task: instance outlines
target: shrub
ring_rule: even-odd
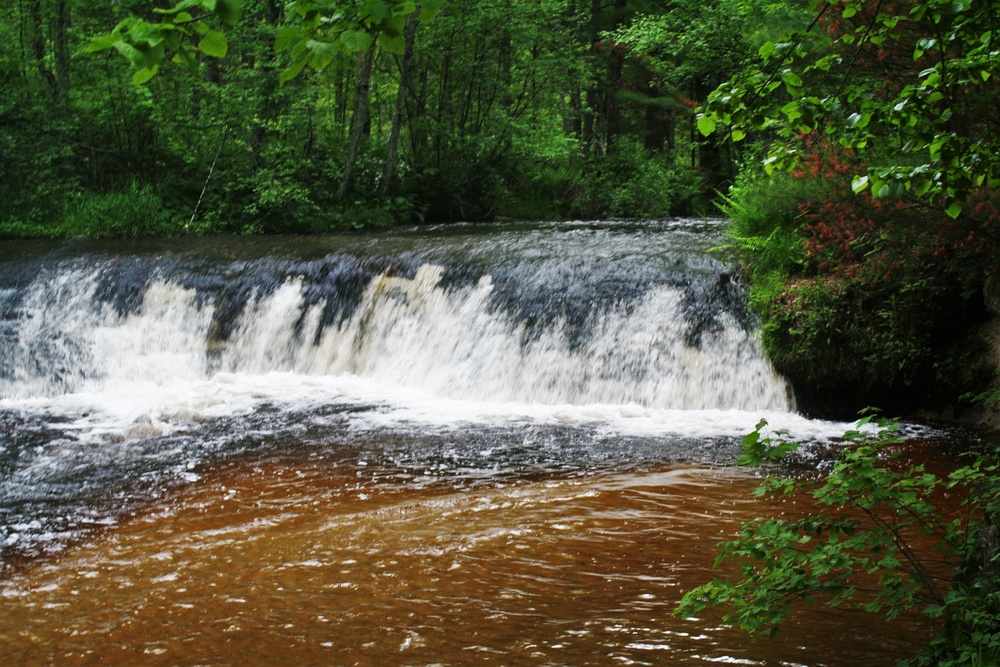
[[[165,209],[160,199],[149,186],[133,183],[123,191],[100,194],[85,192],[68,193],[65,197],[60,211],[43,220],[8,220],[0,224],[0,237],[17,238],[66,238],[80,236],[95,238],[134,238],[142,236],[158,236],[175,234],[183,231],[183,223],[180,217]]]
[[[868,415],[844,436],[847,445],[826,476],[806,475],[768,478],[755,492],[759,496],[782,498],[808,493],[820,512],[791,519],[760,519],[742,525],[737,539],[723,543],[715,565],[734,559],[742,565],[736,579],[711,581],[685,593],[675,613],[691,616],[710,606],[723,605],[729,609],[722,620],[752,633],[774,634],[791,612],[794,602],[817,602],[894,617],[917,606],[929,617],[942,621],[940,633],[914,662],[919,665],[995,664],[1000,654],[1000,553],[998,535],[1000,512],[1000,470],[994,457],[978,457],[943,478],[926,471],[922,464],[906,464],[900,457],[898,423]],[[763,420],[744,438],[741,464],[757,466],[782,461],[799,447],[769,433]],[[962,497],[963,510],[953,517],[940,514],[932,499],[938,493]],[[915,548],[915,541],[921,537],[935,540],[934,555]]]
[[[932,209],[900,198],[872,198],[868,193],[854,194],[850,176],[858,170],[855,158],[820,141],[807,141],[808,152],[800,171],[769,176],[745,170],[720,206],[731,219],[726,248],[741,262],[751,284],[750,305],[761,315],[763,344],[776,368],[791,379],[806,410],[851,412],[873,401],[892,407],[941,409],[962,393],[980,391],[990,377],[982,354],[968,332],[987,318],[981,294],[984,278],[996,255],[995,230],[1000,221],[989,193],[974,193],[972,214],[958,222]]]
[[[142,236],[168,235],[176,232],[182,227],[164,208],[160,199],[148,185],[133,182],[126,190],[104,194],[80,194],[67,202],[62,222],[59,226],[62,237],[85,236],[93,238],[134,238]]]
[[[767,281],[774,278],[773,273],[783,277],[798,274],[804,263],[804,234],[798,229],[802,205],[823,197],[829,189],[829,183],[817,179],[797,178],[783,172],[768,176],[759,170],[744,167],[728,194],[721,197],[718,206],[730,222],[727,230],[728,244],[719,249],[727,251],[743,264],[744,269],[750,279]]]
[[[591,157],[581,172],[581,178],[570,206],[572,216],[588,218],[612,217],[625,218],[653,218],[704,212],[704,180],[699,172],[679,165],[672,153],[651,153],[633,140],[621,138],[614,151],[606,155]]]

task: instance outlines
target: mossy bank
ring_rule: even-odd
[[[777,370],[791,379],[802,411],[819,416],[851,417],[866,406],[876,405],[895,414],[996,421],[996,413],[981,399],[997,388],[1000,355],[1000,280],[993,270],[997,257],[997,217],[993,202],[985,198],[957,220],[902,199],[876,199],[851,192],[849,180],[838,173],[835,164],[830,170],[766,176],[746,171],[722,204],[731,221],[727,249],[736,256],[750,285],[750,303],[761,319],[763,343]]]

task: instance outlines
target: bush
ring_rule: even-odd
[[[380,198],[360,199],[334,207],[326,216],[317,220],[309,231],[313,233],[320,233],[332,231],[387,227],[423,221],[423,213],[410,197],[397,196]]]
[[[149,186],[132,183],[126,190],[107,194],[73,193],[66,195],[61,212],[44,221],[12,219],[0,224],[0,237],[15,238],[67,238],[81,236],[93,238],[134,238],[144,236],[160,236],[176,234],[183,232],[183,223],[180,218],[165,209],[160,199]]]
[[[67,202],[63,218],[58,228],[63,237],[84,236],[92,238],[130,238],[176,234],[182,229],[182,222],[165,210],[160,199],[148,185],[133,182],[126,190],[104,194],[81,194]]]
[[[504,198],[499,204],[498,213],[503,217],[525,220],[557,220],[580,215],[576,212],[575,201],[580,198],[581,184],[584,180],[583,169],[580,162],[568,163],[554,162],[534,163],[526,162],[518,165],[510,177],[510,185]]]
[[[589,199],[595,213],[601,217],[661,217],[670,215],[673,209],[672,192],[672,166],[662,159],[651,159],[638,146],[619,146],[612,154],[594,159],[591,165],[594,172]]]
[[[722,620],[752,633],[774,634],[792,611],[793,602],[822,602],[830,606],[884,614],[890,619],[911,608],[920,607],[927,616],[941,621],[940,633],[914,662],[918,665],[995,665],[1000,651],[1000,469],[994,457],[978,457],[943,478],[900,459],[897,447],[903,442],[896,422],[868,416],[844,436],[847,446],[826,476],[768,477],[754,495],[783,498],[805,493],[811,496],[819,512],[792,519],[762,519],[742,525],[737,539],[723,543],[715,565],[732,559],[741,562],[740,576],[733,580],[715,580],[685,593],[675,613],[692,616],[709,606],[722,605],[731,609]],[[764,420],[744,440],[741,464],[758,466],[783,460],[799,447],[769,434]],[[962,498],[963,510],[954,516],[940,514],[932,499],[942,492]],[[934,555],[915,548],[915,539],[934,539]]]
[[[983,354],[968,332],[987,318],[981,294],[986,273],[996,255],[996,244],[988,234],[1000,220],[986,195],[974,199],[977,217],[956,221],[925,207],[896,198],[875,199],[852,192],[850,174],[857,172],[849,157],[818,143],[798,173],[777,173],[771,177],[745,170],[720,206],[731,220],[725,247],[740,263],[751,284],[750,305],[761,316],[763,345],[777,370],[791,379],[804,409],[816,412],[849,413],[875,401],[894,409],[921,407],[939,410],[954,402],[960,394],[980,391],[991,378]]]
[[[772,273],[782,277],[792,276],[800,272],[805,260],[803,249],[805,237],[799,229],[802,205],[821,199],[829,189],[828,183],[817,179],[796,178],[786,173],[777,173],[770,177],[759,170],[744,167],[728,194],[721,197],[718,205],[729,221],[727,232],[729,243],[722,247],[741,262],[748,278],[767,281]]]
[[[633,140],[621,138],[614,151],[606,155],[592,157],[575,173],[566,197],[569,216],[589,219],[609,217],[620,218],[656,218],[674,215],[703,214],[706,209],[704,180],[699,172],[679,165],[672,153],[651,153]]]

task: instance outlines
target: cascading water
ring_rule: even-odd
[[[14,664],[158,664],[292,661],[297,664],[649,664],[653,656],[669,664],[887,664],[910,649],[910,632],[887,644],[888,631],[863,620],[831,636],[824,621],[781,645],[755,644],[710,620],[671,619],[679,591],[711,577],[712,545],[758,511],[749,495],[754,477],[733,467],[741,439],[762,418],[801,441],[836,437],[847,426],[796,416],[789,386],[769,368],[734,272],[706,251],[722,238],[719,221],[673,222],[455,226],[316,238],[192,239],[126,243],[7,243],[0,250],[0,662]],[[853,653],[836,636],[858,638]],[[882,662],[872,660],[875,643],[885,647]]]
[[[533,466],[581,468],[606,460],[703,459],[748,431],[762,414],[811,438],[829,427],[794,416],[790,389],[764,359],[740,289],[727,267],[704,251],[719,240],[719,224],[711,221],[514,226],[464,226],[316,239],[194,240],[124,244],[10,244],[0,257],[0,417],[7,427],[0,454],[1,539],[8,555],[57,549],[92,524],[106,522],[164,487],[190,479],[199,465],[249,451],[338,446],[329,456],[353,456],[363,433],[398,434],[369,455],[420,475],[447,471],[443,458],[464,470],[508,471]],[[508,455],[510,438],[530,444]]]
[[[593,267],[571,236],[565,249],[570,256],[525,257],[512,266],[493,267],[441,262],[440,256],[423,259],[412,253],[400,257],[368,258],[335,254],[311,261],[267,257],[220,264],[209,274],[199,259],[89,256],[48,264],[41,258],[32,283],[7,290],[7,342],[0,388],[5,399],[23,399],[112,390],[137,383],[161,385],[179,381],[209,380],[218,373],[246,374],[289,373],[311,376],[355,375],[390,387],[424,391],[435,397],[478,401],[554,404],[635,404],[646,408],[687,410],[726,409],[788,411],[790,391],[762,356],[734,284],[719,264],[706,267],[638,265],[620,260],[617,266]]]

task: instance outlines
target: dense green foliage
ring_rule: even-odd
[[[964,393],[981,391],[992,375],[982,344],[969,334],[988,317],[983,304],[983,285],[995,262],[997,250],[991,227],[998,219],[986,205],[979,209],[989,213],[981,220],[953,220],[941,211],[900,200],[885,200],[851,192],[847,172],[836,173],[833,151],[825,150],[816,159],[817,174],[744,172],[722,205],[732,220],[728,249],[740,258],[751,283],[751,304],[761,314],[763,342],[776,367],[796,383],[804,405],[818,410],[849,411],[874,401],[897,409],[942,408]]]
[[[777,367],[794,381],[807,408],[852,411],[872,402],[895,409],[942,409],[961,394],[980,392],[993,376],[982,347],[968,334],[988,319],[982,288],[996,266],[1000,244],[995,109],[1000,53],[992,44],[1000,16],[988,2],[924,2],[839,0],[819,5],[811,29],[761,44],[759,60],[710,93],[699,117],[699,129],[714,136],[724,129],[747,153],[746,167],[723,205],[734,221],[731,244],[752,282],[752,302],[762,315],[764,344]]]
[[[771,144],[766,161],[768,168],[797,166],[803,153],[802,134],[815,133],[831,138],[842,147],[864,153],[867,159],[857,167],[852,183],[855,193],[871,188],[876,197],[901,196],[904,192],[942,206],[952,218],[958,216],[974,188],[1000,186],[1000,155],[994,115],[1000,58],[993,36],[1000,20],[993,2],[970,0],[838,0],[821,4],[812,30],[790,34],[784,41],[768,41],[758,49],[762,61],[710,94],[698,125],[708,135],[720,124],[728,125],[731,137],[738,142],[756,131],[773,131],[777,140]]]
[[[869,404],[940,409],[959,400],[991,401],[997,390],[984,390],[995,375],[976,328],[989,320],[987,287],[997,277],[1000,219],[996,100],[1000,53],[994,39],[1000,20],[994,3],[975,0],[832,0],[818,4],[811,27],[759,45],[759,60],[717,87],[700,110],[698,128],[706,136],[724,135],[743,151],[744,168],[721,205],[732,221],[726,248],[740,260],[751,285],[751,303],[761,315],[764,345],[778,369],[792,378],[802,405],[811,410],[840,412]],[[817,510],[800,517],[761,520],[745,525],[736,539],[723,544],[718,564],[735,560],[739,574],[687,592],[679,613],[692,614],[718,603],[730,609],[724,620],[754,632],[774,632],[799,600],[893,615],[916,606],[941,622],[939,634],[913,663],[923,665],[992,665],[1000,663],[1000,475],[994,451],[942,478],[904,461],[894,425],[881,421],[878,433],[860,430],[846,434],[847,446],[828,470],[767,480],[758,493],[776,500],[808,492]],[[756,465],[783,458],[798,447],[766,436],[764,421],[746,440],[742,463]],[[936,556],[914,548],[927,539],[936,544]],[[938,511],[962,497],[959,514]]]
[[[757,495],[778,501],[808,494],[816,510],[788,518],[764,519],[744,524],[736,538],[722,544],[716,566],[731,560],[739,562],[739,576],[729,579],[717,579],[687,592],[676,613],[692,615],[719,604],[729,609],[723,620],[753,632],[773,634],[800,601],[894,616],[915,606],[932,618],[941,620],[942,632],[913,663],[931,665],[993,665],[1000,659],[1000,556],[996,539],[1000,525],[1000,478],[995,459],[976,457],[943,478],[907,460],[897,423],[868,416],[844,436],[846,444],[826,474],[791,474],[770,477],[757,489]],[[800,447],[769,433],[764,420],[744,439],[742,464],[758,466],[783,461]]]
[[[682,2],[544,0],[540,2],[349,1],[209,0],[86,2],[79,0],[23,0],[0,8],[0,62],[4,91],[0,105],[0,236],[131,236],[144,234],[321,232],[345,227],[512,216],[534,218],[664,215],[707,211],[712,190],[734,174],[729,148],[697,134],[694,110],[708,92],[751,58],[770,32],[743,35],[740,18],[753,16],[760,26],[773,13],[776,27],[804,19],[803,2],[769,3],[759,0],[729,0],[694,11]]]

